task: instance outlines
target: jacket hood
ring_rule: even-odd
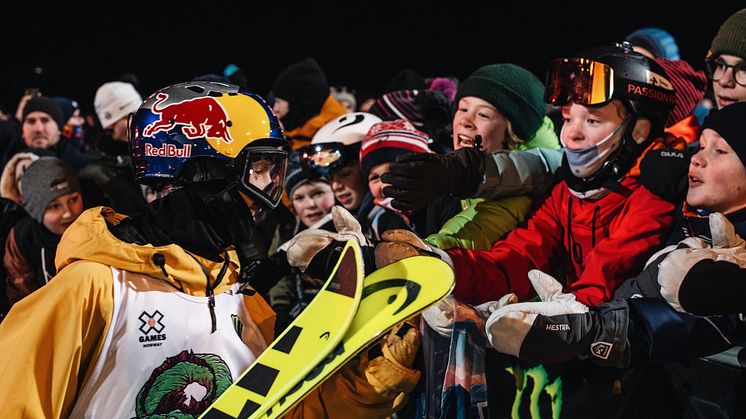
[[[58,272],[75,261],[82,260],[97,262],[131,272],[143,274],[170,282],[178,289],[190,295],[205,296],[207,281],[203,266],[210,277],[210,281],[214,281],[223,266],[224,262],[215,262],[189,253],[176,244],[162,246],[142,245],[124,242],[113,235],[107,226],[116,226],[127,217],[116,213],[113,209],[105,207],[95,207],[83,212],[73,224],[66,230],[58,247],[55,263]],[[225,276],[214,292],[220,293],[236,281],[239,268],[238,258],[234,250],[227,252],[229,260]],[[153,257],[158,254],[162,255],[166,261],[163,267],[155,262]]]

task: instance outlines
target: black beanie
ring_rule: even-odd
[[[318,113],[330,93],[329,86],[325,74],[316,61],[312,58],[309,58],[293,64],[284,69],[276,78],[272,88],[274,96],[288,101],[291,109],[294,107],[309,107],[313,109]]]
[[[727,106],[719,110],[712,110],[703,123],[702,130],[711,129],[715,131],[725,140],[738,156],[746,167],[746,124],[743,123],[746,121],[746,102],[739,102]]]
[[[23,123],[29,113],[37,111],[47,113],[57,124],[61,131],[67,122],[63,120],[63,112],[57,102],[49,97],[40,96],[32,98],[28,101],[23,110]]]

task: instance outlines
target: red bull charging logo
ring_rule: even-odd
[[[168,98],[168,94],[158,93],[152,108],[152,112],[158,115],[159,119],[148,125],[143,130],[143,135],[148,137],[162,131],[168,131],[177,125],[181,125],[183,134],[189,139],[206,138],[230,143],[233,141],[228,130],[230,124],[225,110],[219,101],[212,97],[200,97],[166,105],[162,107],[161,106]]]

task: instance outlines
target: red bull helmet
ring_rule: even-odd
[[[182,171],[188,162],[197,159],[228,168],[240,188],[254,198],[273,208],[280,202],[286,169],[287,153],[284,149],[287,145],[276,117],[262,98],[235,85],[211,82],[187,82],[166,87],[154,93],[143,102],[130,122],[130,143],[133,167],[138,183],[153,185],[166,184],[182,184],[189,181]]]

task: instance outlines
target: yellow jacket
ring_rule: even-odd
[[[92,373],[111,323],[113,310],[112,267],[149,276],[155,281],[167,281],[188,295],[205,297],[205,275],[195,258],[205,267],[212,278],[216,277],[223,264],[191,255],[175,244],[159,247],[123,242],[110,233],[107,225],[116,225],[125,218],[109,208],[98,207],[85,211],[64,234],[56,255],[57,274],[50,283],[17,303],[0,326],[0,376],[7,385],[0,395],[0,409],[4,417],[43,418],[68,417],[80,390]],[[411,390],[418,378],[418,372],[399,368],[389,372],[374,360],[368,363],[366,356],[353,360],[313,392],[286,417],[298,418],[337,417],[343,418],[382,417],[390,415],[402,400],[401,388]],[[243,297],[251,318],[267,343],[272,340],[275,314],[259,294]],[[235,284],[239,267],[237,262],[231,262],[222,282],[214,291],[216,296]],[[167,278],[160,267],[151,261],[156,252],[165,255]],[[230,260],[238,261],[234,253]]]

